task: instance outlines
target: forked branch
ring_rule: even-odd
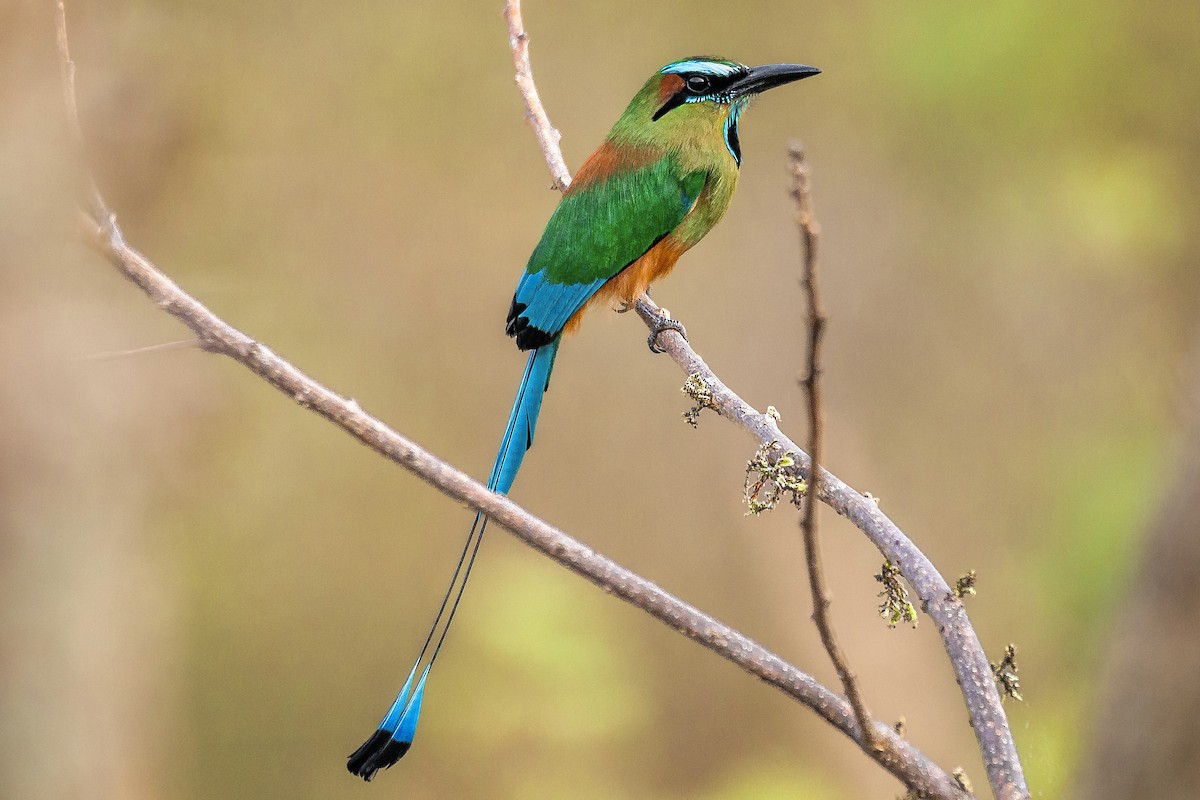
[[[323,386],[261,344],[213,314],[126,242],[116,221],[87,171],[86,232],[90,243],[159,307],[188,326],[203,349],[230,357],[305,407],[332,422],[381,455],[406,468],[446,494],[484,513],[524,542],[604,589],[656,618],[805,705],[848,736],[857,737],[858,728],[851,705],[806,674],[740,633],[601,555],[439,459],[359,407],[357,403]],[[874,757],[913,792],[930,798],[970,798],[952,777],[885,725],[876,722],[873,727],[884,746]],[[69,56],[63,0],[57,0],[59,49],[68,115],[76,145],[83,150],[74,95],[74,66]],[[863,499],[823,471],[822,499],[860,525],[884,524],[859,513],[854,498]],[[721,413],[753,431],[759,430],[758,414],[712,376],[715,402]],[[530,115],[559,187],[570,181],[564,165],[557,173],[550,157],[560,152],[543,110],[541,118]],[[665,333],[660,339],[678,363],[686,363],[691,352],[692,366],[712,374],[677,334]],[[509,2],[509,23],[520,31],[520,17],[510,15],[515,2]],[[528,38],[522,36],[513,39],[515,57]],[[656,308],[645,301],[638,306],[644,317]],[[900,566],[916,575],[920,562]],[[784,447],[795,448],[780,432],[777,437]],[[536,101],[536,91],[528,93],[522,88],[523,95]]]
[[[697,642],[807,706],[848,735],[854,735],[853,713],[846,702],[821,684],[749,638],[584,545],[416,445],[350,400],[323,386],[261,344],[216,316],[126,243],[115,217],[89,179],[86,233],[89,241],[116,269],[163,309],[190,328],[203,349],[230,357],[308,409],[324,417],[385,458],[399,464],[449,496],[479,510],[533,548]],[[967,797],[939,767],[889,729],[881,729],[889,744],[889,769],[909,787],[930,797],[963,799]],[[79,133],[73,84],[74,68],[68,49],[64,6],[58,1],[59,51],[68,116],[75,136]],[[75,141],[82,152],[82,139]]]
[[[815,496],[860,529],[887,559],[895,563],[921,600],[922,609],[934,620],[954,669],[995,796],[1000,800],[1024,800],[1030,796],[1009,724],[991,673],[990,664],[961,602],[927,557],[874,503],[825,470],[818,467]],[[775,443],[795,456],[802,474],[812,483],[813,468],[810,456],[780,430],[776,416],[760,413],[731,391],[677,332],[665,330],[656,338],[660,346],[673,358],[687,376],[705,384],[711,396],[708,406],[750,432],[763,447]],[[512,50],[527,114],[544,153],[548,147],[547,164],[554,175],[562,162],[557,136],[535,90],[529,92],[528,36],[521,26],[520,49]],[[636,304],[640,317],[653,332],[660,317],[660,308],[645,295]],[[520,21],[520,0],[506,0],[506,19]]]

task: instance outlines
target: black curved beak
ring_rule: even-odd
[[[772,64],[748,68],[748,73],[729,86],[729,91],[736,96],[746,96],[760,93],[769,89],[819,74],[822,70],[811,66],[795,64]]]

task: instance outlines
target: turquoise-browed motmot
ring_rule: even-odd
[[[543,396],[563,336],[576,329],[588,307],[611,301],[632,305],[654,280],[668,273],[682,254],[701,240],[726,212],[736,186],[742,158],[738,134],[739,119],[754,94],[819,73],[817,68],[789,63],[752,67],[720,58],[696,57],[670,63],[655,73],[638,92],[602,144],[582,166],[551,217],[519,281],[508,315],[506,331],[521,351],[531,351],[489,481],[490,490],[507,493],[532,442]],[[367,780],[402,757],[411,746],[429,673],[454,617],[488,520],[477,515],[432,627],[400,693],[374,734],[348,758],[348,770]],[[665,318],[649,339],[653,349],[660,329],[674,326]]]

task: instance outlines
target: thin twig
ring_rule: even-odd
[[[118,351],[108,351],[89,355],[83,358],[88,361],[108,361],[133,356],[159,352],[200,347],[199,339],[191,339],[181,340],[162,343]]]
[[[75,88],[75,65],[69,54],[67,35],[65,9],[63,0],[56,0],[56,26],[61,78],[65,108],[71,143],[74,149],[77,163],[81,166],[87,163],[84,151],[84,139],[79,119]],[[87,202],[87,210],[93,218],[99,219],[106,207],[90,169],[83,168],[79,170],[84,182],[84,191]]]
[[[483,513],[535,549],[634,606],[804,704],[846,735],[853,737],[857,727],[850,704],[812,678],[742,634],[593,550],[439,459],[363,410],[356,402],[331,391],[261,344],[220,319],[127,244],[112,212],[101,202],[87,231],[92,242],[120,272],[161,308],[192,329],[204,350],[229,356],[306,408],[335,424],[381,455],[407,469],[447,495]],[[971,798],[940,767],[885,725],[877,725],[887,747],[880,762],[908,787],[932,798],[960,800]],[[64,15],[59,16],[60,55],[69,64]],[[68,84],[66,95],[70,114],[74,108],[74,91]]]
[[[562,135],[551,123],[541,101],[532,76],[529,52],[529,38],[524,28],[519,0],[506,0],[504,12],[509,34],[515,69],[515,81],[525,102],[526,116],[535,134],[547,165],[554,180],[556,190],[565,191],[571,185],[571,176],[564,159],[559,144]]]
[[[801,381],[808,403],[809,429],[808,450],[811,461],[809,486],[803,505],[801,526],[813,606],[813,619],[824,647],[837,673],[862,733],[860,744],[864,749],[877,750],[883,746],[874,735],[870,716],[855,675],[838,641],[830,613],[831,598],[826,584],[822,563],[818,524],[818,497],[821,492],[821,462],[824,420],[820,378],[822,347],[827,318],[822,305],[817,274],[819,229],[813,215],[810,186],[810,170],[805,160],[802,145],[795,141],[789,149],[789,165],[793,179],[793,197],[796,202],[796,219],[802,240],[803,270],[801,281],[808,303],[807,375]]]
[[[922,602],[922,609],[935,621],[961,690],[994,793],[998,800],[1026,800],[1030,795],[1006,715],[992,678],[989,662],[959,598],[954,596],[945,580],[919,548],[870,500],[822,468],[818,482],[821,491],[813,493],[823,502],[856,525],[887,558],[897,565]],[[688,376],[695,374],[713,390],[713,407],[723,416],[744,428],[766,447],[775,442],[796,455],[802,473],[811,478],[811,459],[780,429],[776,417],[760,413],[725,386],[679,333],[666,329],[656,339]],[[527,113],[553,175],[563,162],[556,132],[549,123],[536,91],[523,92]],[[645,294],[635,306],[647,327],[654,331],[662,310]],[[527,39],[513,39],[513,52],[518,71],[528,70]],[[506,16],[515,6],[519,17],[519,0],[507,0]]]

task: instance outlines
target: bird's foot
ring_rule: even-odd
[[[671,318],[668,311],[664,308],[660,308],[659,313],[655,315],[655,320],[651,328],[651,332],[647,340],[650,351],[657,354],[666,352],[658,343],[658,338],[664,331],[671,330],[677,332],[686,342],[688,339],[685,327],[679,322]]]
[[[622,299],[618,308],[616,309],[617,313],[627,313],[628,311],[636,309],[641,301],[640,297],[632,299]],[[643,293],[645,298],[652,298],[652,287],[647,286]]]

